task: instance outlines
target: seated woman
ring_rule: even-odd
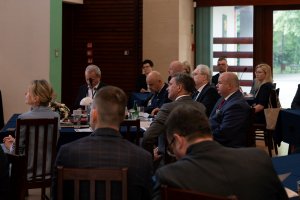
[[[50,102],[51,102],[54,95],[53,89],[52,88],[50,84],[45,80],[36,80],[32,81],[28,88],[28,89],[25,94],[25,103],[29,105],[31,110],[27,112],[20,115],[18,118],[23,119],[27,119],[48,118],[53,118],[57,117],[59,120],[59,114],[55,112],[53,112],[49,106]],[[3,140],[4,144],[1,144],[2,147],[5,153],[6,152],[14,153],[14,144],[15,140],[10,134],[9,136],[4,138]],[[22,139],[22,135],[21,134],[20,139],[21,140]],[[59,127],[59,122],[58,125]],[[21,132],[22,134],[22,129]]]
[[[255,70],[256,84],[257,89],[254,94],[254,103],[253,107],[255,108],[255,114],[256,112],[255,118],[255,122],[258,123],[266,123],[264,113],[264,108],[268,108],[269,98],[272,89],[274,89],[272,76],[271,67],[267,64],[260,64],[255,67]]]

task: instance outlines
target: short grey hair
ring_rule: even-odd
[[[206,75],[208,83],[209,82],[211,82],[212,77],[212,73],[210,68],[206,65],[201,64],[196,67],[196,68],[202,75]]]
[[[101,76],[101,72],[100,68],[96,65],[95,65],[91,64],[93,65],[88,65],[86,68],[85,72],[90,72],[94,71],[98,76]]]

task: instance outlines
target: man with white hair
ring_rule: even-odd
[[[85,72],[85,79],[87,84],[81,85],[79,89],[78,94],[75,101],[73,108],[74,109],[76,109],[81,108],[80,103],[81,100],[86,97],[89,97],[93,99],[96,92],[98,90],[104,86],[106,86],[107,85],[102,82],[101,81],[101,72],[100,68],[96,65],[91,64],[93,65],[87,65]]]
[[[193,98],[194,100],[202,103],[206,108],[206,114],[209,118],[209,116],[212,110],[220,96],[219,96],[217,91],[215,87],[211,86],[210,82],[211,80],[212,74],[210,69],[208,66],[200,64],[196,68],[192,73],[193,78],[195,82],[195,84],[197,91],[194,93]]]

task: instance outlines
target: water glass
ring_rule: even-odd
[[[82,111],[80,110],[73,110],[73,120],[74,128],[76,129],[80,128],[81,117],[82,113],[81,115]]]

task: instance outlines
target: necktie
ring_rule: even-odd
[[[198,91],[194,93],[194,97],[193,100],[196,101],[197,101],[198,96],[199,98],[200,92]]]
[[[220,104],[219,104],[217,108],[218,110],[221,109],[225,102],[225,99],[223,99]]]

